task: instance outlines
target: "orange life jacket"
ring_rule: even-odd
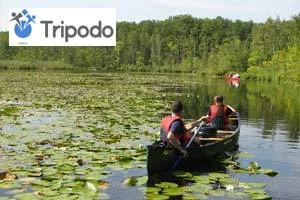
[[[227,111],[228,107],[225,105],[224,104],[218,105],[214,104],[216,105],[211,105],[210,108],[208,122],[209,122],[218,129],[224,129],[227,124],[228,124],[228,120]]]
[[[175,115],[171,116],[167,116],[162,119],[161,124],[161,129],[162,135],[163,133],[165,137],[163,138],[167,138],[167,134],[169,133],[172,123],[176,121],[182,121],[182,120],[179,116]],[[184,133],[179,135],[175,135],[176,139],[177,139],[181,142],[186,143],[188,140],[188,133],[184,126]]]

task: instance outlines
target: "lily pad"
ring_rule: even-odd
[[[192,180],[193,180],[198,183],[209,184],[211,180],[209,176],[207,175],[201,175],[197,176],[194,176],[189,179]]]
[[[96,193],[97,192],[97,188],[96,187],[93,183],[89,182],[86,182],[85,187],[86,189],[92,192]]]
[[[137,179],[134,177],[130,177],[128,178],[125,180],[124,180],[123,184],[129,186],[135,186],[137,183]]]
[[[239,183],[246,186],[246,188],[261,188],[265,187],[265,183],[257,182],[242,182],[244,183]]]
[[[263,173],[271,177],[273,177],[277,175],[279,173],[271,169],[260,169],[259,172],[262,173]]]
[[[137,182],[136,185],[143,185],[147,183],[148,177],[149,176],[145,176],[137,178]]]
[[[237,185],[239,181],[239,180],[234,178],[228,177],[226,178],[224,178],[220,179],[221,184],[224,185]]]
[[[216,196],[220,196],[218,197],[224,196],[227,194],[222,190],[218,190],[220,189],[216,190],[211,190],[209,191],[209,195]]]
[[[251,170],[255,171],[259,169],[260,169],[260,167],[258,163],[256,162],[250,162],[250,164],[248,168],[250,169],[248,170],[250,170],[253,171]]]
[[[271,196],[270,196],[265,193],[266,192],[260,189],[245,189],[244,192],[248,194],[252,199],[259,200],[265,200],[272,199]]]
[[[148,200],[165,200],[169,199],[169,196],[161,194],[153,193],[147,193],[146,196]]]
[[[145,190],[146,193],[157,193],[162,190],[161,188],[153,187],[146,187]]]
[[[245,152],[240,152],[239,155],[240,158],[251,158],[254,156],[250,154],[251,153]]]
[[[183,188],[169,187],[171,188],[164,188],[162,192],[163,195],[172,196],[179,196],[184,194],[184,192]]]
[[[219,178],[220,179],[224,178],[228,178],[231,176],[225,173],[210,173],[208,174],[210,178],[214,180]]]
[[[199,194],[195,193],[197,194],[184,193],[182,199],[185,200],[204,200],[208,198],[208,196],[203,194]]]
[[[246,193],[240,192],[228,192],[226,195],[227,197],[237,199],[248,199],[249,197]]]
[[[163,188],[178,188],[178,185],[176,183],[168,182],[163,182],[155,184],[156,187]]]
[[[192,177],[193,175],[191,173],[182,171],[176,171],[171,174],[174,176],[183,178],[184,177]]]
[[[25,193],[21,194],[18,194],[13,197],[19,200],[37,200],[41,199],[39,196],[33,193]]]
[[[40,192],[41,195],[44,196],[50,197],[57,196],[60,194],[57,190],[53,190],[49,188],[43,188]]]
[[[196,183],[191,186],[186,186],[185,189],[187,191],[195,193],[208,194],[209,192],[212,188],[212,186],[205,184],[200,183]]]

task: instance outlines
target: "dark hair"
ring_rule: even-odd
[[[181,112],[183,108],[183,104],[179,101],[177,101],[177,100],[173,102],[171,106],[171,111],[174,113],[180,113]]]
[[[223,97],[221,96],[215,96],[214,99],[215,102],[218,103],[223,103]]]

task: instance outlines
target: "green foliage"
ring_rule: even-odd
[[[247,78],[252,79],[272,81],[300,81],[300,46],[290,46],[286,49],[277,51],[272,57],[273,58],[269,61],[264,61],[261,66],[252,66],[248,68],[246,73],[244,74]]]
[[[231,20],[220,17],[213,19],[207,19],[196,18],[189,15],[182,15],[170,17],[168,19],[159,21],[151,20],[142,21],[138,23],[132,22],[117,22],[117,45],[113,47],[8,47],[8,32],[0,32],[0,68],[29,68],[38,69],[46,65],[61,69],[72,67],[86,70],[115,71],[190,72],[200,72],[204,74],[223,75],[229,72],[246,72],[245,76],[252,79],[280,81],[284,79],[299,81],[300,17],[299,13],[288,20],[273,19],[269,18],[265,23],[255,23],[251,21]],[[42,63],[41,67],[36,64]]]
[[[299,15],[293,17],[291,21],[281,21],[278,17],[276,20],[268,19],[266,23],[254,26],[252,33],[252,39],[250,57],[247,59],[250,66],[245,74],[246,78],[273,81],[300,81],[300,60],[299,56],[300,44],[300,15]]]
[[[215,74],[222,75],[230,71],[245,71],[247,66],[248,50],[248,49],[247,45],[237,38],[233,38],[224,42],[219,48],[217,53],[216,54],[212,54],[210,55],[208,64],[212,72],[211,73],[215,72]]]

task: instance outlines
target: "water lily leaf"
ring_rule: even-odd
[[[249,197],[246,193],[240,192],[228,192],[226,195],[227,197],[237,199],[249,199]]]
[[[79,196],[74,194],[70,195],[71,194],[60,194],[59,197],[59,199],[68,200],[73,200],[78,199]],[[57,198],[58,197],[54,197],[53,200],[56,200]],[[48,197],[47,199],[49,199]]]
[[[272,199],[272,197],[266,194],[258,194],[256,195],[250,195],[253,200],[268,200]]]
[[[49,181],[43,180],[37,180],[32,182],[31,181],[31,185],[35,185],[47,187],[49,187],[53,184]]]
[[[157,193],[162,190],[160,189],[162,188],[152,187],[146,187],[145,190],[146,193]]]
[[[250,162],[250,166],[249,167],[248,166],[249,170],[254,170],[255,171],[259,169],[260,169],[260,167],[258,163],[256,162]]]
[[[57,180],[61,179],[62,175],[57,173],[57,174],[44,175],[40,178],[43,180],[52,181],[53,180]]]
[[[13,197],[19,200],[38,200],[42,198],[39,198],[39,196],[33,193],[25,193],[21,194],[18,194]]]
[[[88,180],[92,179],[97,180],[102,180],[108,177],[108,175],[100,174],[103,172],[99,171],[90,171],[92,172],[88,173],[84,179]]]
[[[261,188],[265,187],[265,183],[257,182],[245,182],[244,185],[248,186],[250,188]]]
[[[214,180],[219,178],[220,179],[224,178],[228,178],[231,176],[225,173],[210,173],[208,174],[210,178]]]
[[[250,154],[251,153],[245,152],[240,152],[239,155],[240,158],[251,158],[254,156]]]
[[[224,196],[227,194],[222,190],[218,190],[220,189],[216,190],[211,190],[209,191],[209,195],[216,196]]]
[[[147,183],[148,177],[149,176],[145,176],[137,178],[137,182],[136,185],[143,185]]]
[[[196,183],[194,184],[191,186],[190,186],[183,188],[187,191],[191,191],[189,192],[195,193],[208,194],[208,193],[212,188],[212,186],[200,183]]]
[[[60,194],[57,190],[53,190],[49,188],[44,188],[42,189],[44,190],[40,191],[41,195],[49,197],[56,196],[58,196]]]
[[[68,182],[62,183],[64,187],[73,188],[82,188],[83,187],[85,183],[81,181],[71,181],[73,182]]]
[[[97,188],[96,187],[93,183],[89,182],[86,182],[85,187],[86,189],[92,192],[96,193],[97,192]]]
[[[176,171],[172,173],[173,176],[180,177],[192,177],[193,175],[191,173],[182,171]]]
[[[109,200],[110,198],[110,197],[107,193],[101,192],[100,192],[97,197],[97,199],[102,200]]]
[[[246,189],[243,191],[251,196],[254,195],[261,195],[259,194],[264,195],[265,193],[265,191],[261,189]]]
[[[133,163],[130,161],[121,161],[123,162],[119,162],[119,166],[123,169],[128,169],[132,168]]]
[[[164,195],[155,193],[147,193],[146,196],[148,200],[165,200],[169,199],[169,196]]]
[[[263,173],[271,177],[273,177],[277,175],[279,173],[271,169],[259,169],[259,172],[262,173]]]
[[[75,168],[75,167],[69,164],[61,164],[63,165],[59,165],[58,168],[59,172],[64,173],[73,173],[73,171]]]
[[[62,185],[62,181],[60,180],[56,180],[52,181],[52,186],[51,184],[50,189],[54,190],[58,190]]]
[[[138,180],[134,177],[130,177],[128,178],[125,180],[124,180],[123,184],[125,185],[132,186],[136,185],[137,181]]]
[[[209,176],[207,175],[201,175],[197,176],[194,176],[190,178],[189,179],[189,180],[193,180],[198,183],[209,184],[210,182],[211,181]]]
[[[204,200],[208,198],[209,197],[203,194],[197,193],[192,194],[188,193],[184,193],[183,195],[183,199],[186,200]]]
[[[145,155],[140,156],[134,157],[133,158],[134,160],[141,161],[146,161],[146,159],[147,159]]]
[[[19,181],[26,184],[29,184],[33,182],[39,180],[37,178],[33,177],[23,177],[25,178],[20,178]]]
[[[155,184],[156,187],[163,188],[178,188],[178,185],[176,183],[168,182],[163,182]]]
[[[260,200],[271,199],[271,196],[267,195],[264,190],[258,189],[245,189],[244,192],[248,194],[252,199],[258,199]]]
[[[230,178],[224,178],[220,179],[221,184],[224,185],[237,185],[239,181],[239,180],[234,178],[228,177]]]
[[[75,170],[75,174],[78,175],[85,175],[89,173],[89,170],[87,169],[82,168],[78,168]]]
[[[57,169],[56,169],[52,167],[46,167],[48,168],[44,168],[42,171],[42,174],[45,176],[52,175],[57,173]]]
[[[184,194],[184,192],[183,188],[174,187],[170,187],[168,188],[164,188],[162,192],[163,195],[172,196],[179,196]]]

